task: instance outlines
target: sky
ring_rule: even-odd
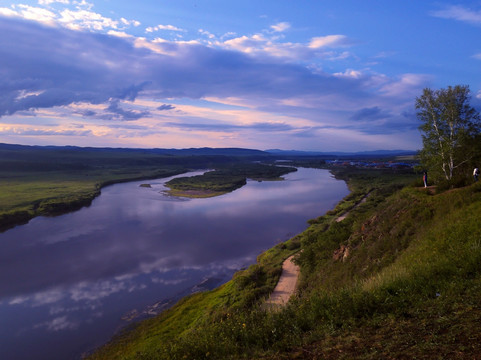
[[[435,89],[467,84],[471,91],[471,105],[481,110],[481,1],[329,0],[247,0],[239,1],[217,0],[24,0],[18,1],[0,0],[0,142],[30,145],[62,145],[151,148],[232,147],[316,151],[416,150],[422,147],[414,103],[425,87]]]

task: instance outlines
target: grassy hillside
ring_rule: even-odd
[[[340,359],[418,358],[422,359],[443,358],[475,359],[481,352],[481,305],[479,298],[481,287],[481,183],[432,196],[422,188],[411,186],[401,188],[401,182],[412,182],[412,177],[399,175],[383,177],[381,173],[362,172],[337,174],[351,179],[352,193],[335,209],[324,216],[311,221],[311,226],[303,233],[260,256],[259,263],[236,275],[232,281],[210,292],[193,295],[158,317],[141,323],[118,337],[91,357],[95,359]],[[282,311],[267,311],[261,304],[278,279],[282,260],[299,249],[298,262],[301,266],[300,294]],[[350,209],[349,215],[341,222],[334,221],[335,217]],[[366,201],[353,209],[354,204],[367,194]]]

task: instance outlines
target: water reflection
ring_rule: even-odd
[[[261,251],[289,238],[306,227],[306,220],[318,216],[334,206],[348,192],[345,184],[332,178],[326,170],[300,169],[295,173],[288,174],[283,182],[261,182],[249,181],[246,186],[230,194],[208,199],[181,200],[163,195],[164,184],[168,179],[150,181],[152,188],[138,187],[142,182],[119,184],[105,188],[92,205],[77,212],[53,218],[36,218],[26,225],[15,228],[0,235],[0,358],[34,359],[55,359],[78,358],[81,353],[106,341],[118,329],[134,318],[158,312],[172,299],[192,291],[215,286],[231,277],[234,271],[253,262]]]

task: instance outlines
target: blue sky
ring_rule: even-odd
[[[62,0],[0,1],[0,142],[19,144],[178,148],[210,146],[331,151],[355,151],[385,149],[420,149],[421,142],[414,106],[415,99],[425,87],[437,88],[460,84],[470,86],[473,106],[481,110],[481,1],[308,1],[242,1]]]

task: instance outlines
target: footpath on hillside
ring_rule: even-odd
[[[283,262],[281,275],[275,288],[266,302],[266,306],[272,308],[278,308],[286,305],[293,294],[295,293],[300,272],[300,267],[293,262],[294,255],[292,255]],[[345,219],[349,213],[351,211],[358,206],[366,201],[370,193],[369,192],[349,211],[339,216],[335,221],[339,222]]]
[[[286,305],[290,298],[295,292],[300,271],[299,265],[294,264],[292,260],[295,255],[292,255],[283,262],[282,268],[282,272],[278,282],[274,290],[269,298],[266,303],[267,306],[276,307],[282,306]]]

